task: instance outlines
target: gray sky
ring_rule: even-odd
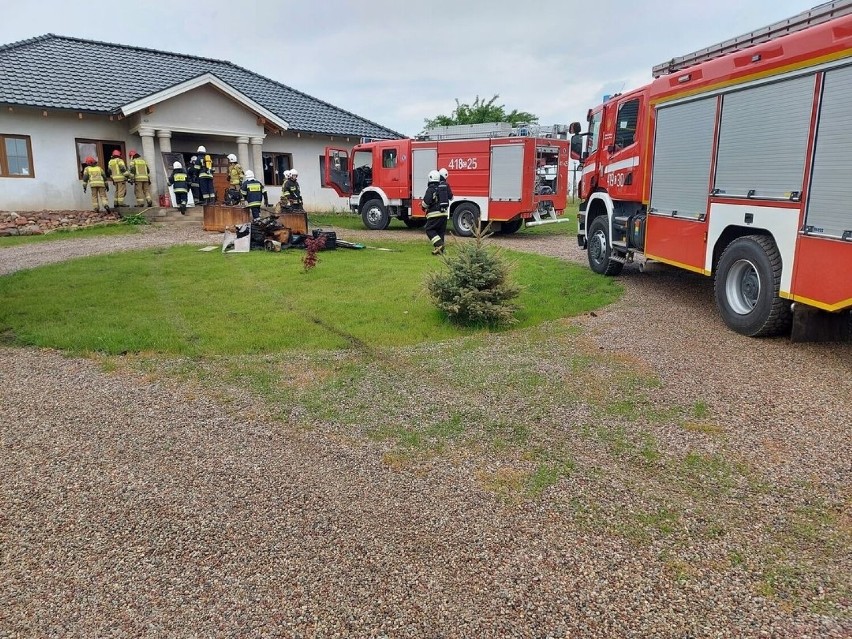
[[[603,95],[640,86],[651,79],[652,65],[792,16],[819,4],[819,0],[547,0],[522,2],[501,0],[304,0],[242,2],[217,0],[166,2],[161,0],[115,5],[129,9],[114,13],[109,2],[84,4],[59,0],[14,3],[14,14],[3,0],[4,18],[0,25],[0,43],[4,44],[48,33],[118,43],[227,60],[402,133],[413,136],[422,129],[424,118],[451,113],[457,97],[462,103],[499,94],[499,103],[538,115],[542,125],[582,120],[588,108],[600,102]]]

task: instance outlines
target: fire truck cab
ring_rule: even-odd
[[[587,250],[589,266],[600,274],[615,275],[640,252],[645,258],[714,277],[717,307],[728,328],[753,337],[802,330],[801,338],[808,339],[809,327],[795,318],[813,319],[821,338],[848,337],[852,304],[852,116],[852,0],[834,0],[789,19],[653,67],[654,80],[644,87],[609,98],[588,113],[588,131],[572,137],[572,146],[582,142],[578,243]]]
[[[380,230],[386,228],[395,216],[411,228],[425,225],[425,213],[420,206],[427,187],[427,174],[433,170],[446,167],[454,197],[450,206],[450,215],[456,235],[472,236],[479,223],[492,223],[499,233],[514,233],[522,227],[561,221],[560,216],[567,201],[568,187],[569,145],[566,126],[539,127],[513,127],[507,123],[445,127],[425,132],[417,139],[401,139],[363,142],[350,150],[327,147],[324,160],[325,184],[347,199],[350,209],[360,215],[367,229]]]

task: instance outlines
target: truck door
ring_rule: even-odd
[[[409,191],[404,171],[407,164],[407,159],[399,143],[387,146],[383,146],[378,150],[380,154],[378,171],[374,170],[378,175],[374,179],[374,183],[381,184],[388,198],[395,199],[409,198],[408,191]]]
[[[349,158],[349,154],[347,150],[325,147],[323,186],[333,188],[339,196],[346,197],[352,193]]]
[[[643,97],[640,93],[619,98],[617,105],[607,106],[607,124],[604,139],[604,155],[602,183],[614,200],[638,201],[640,197],[641,182],[639,170],[640,159],[639,128]]]

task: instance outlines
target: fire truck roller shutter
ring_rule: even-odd
[[[852,209],[849,205],[852,200],[852,156],[850,152],[852,143],[852,65],[844,68],[826,71],[821,107],[805,225],[809,233],[841,238],[846,234],[852,235]]]
[[[754,198],[789,198],[791,192],[801,192],[815,85],[815,74],[808,75],[728,93],[723,98],[717,166],[714,187],[722,195],[745,197],[751,193]]]
[[[679,218],[697,219],[706,212],[711,165],[715,123],[716,97],[659,108],[657,112],[656,139],[654,149],[654,170],[650,201],[650,209],[653,213],[670,216],[676,213]]]

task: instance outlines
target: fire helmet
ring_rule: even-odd
[[[290,179],[291,177],[291,170],[285,170],[283,174],[285,179]]]
[[[439,182],[440,178],[440,174],[437,170],[433,170],[429,172],[428,177],[428,182],[432,183],[433,182]]]
[[[182,164],[178,161],[175,161],[173,164],[173,168],[175,169],[179,169],[182,168]]]
[[[88,165],[92,165],[96,164],[97,160],[93,157],[88,155],[85,159],[85,164]]]
[[[228,154],[227,159],[232,163],[236,163],[237,161],[237,156],[234,154]]]
[[[121,157],[121,155],[122,155],[120,150],[117,149],[112,152],[112,157]]]
[[[447,169],[442,167],[438,172],[440,177],[446,180],[448,176],[448,171]]]
[[[292,169],[290,172],[290,174],[291,178],[296,179],[298,178],[298,172],[296,169]]]
[[[137,151],[134,149],[130,149],[129,153],[129,157],[133,158],[134,157],[139,155]]]
[[[197,153],[205,153],[207,152],[205,147],[203,146],[199,146],[197,150]]]
[[[251,170],[246,170],[245,173],[245,178],[248,179],[254,179],[254,172]]]

